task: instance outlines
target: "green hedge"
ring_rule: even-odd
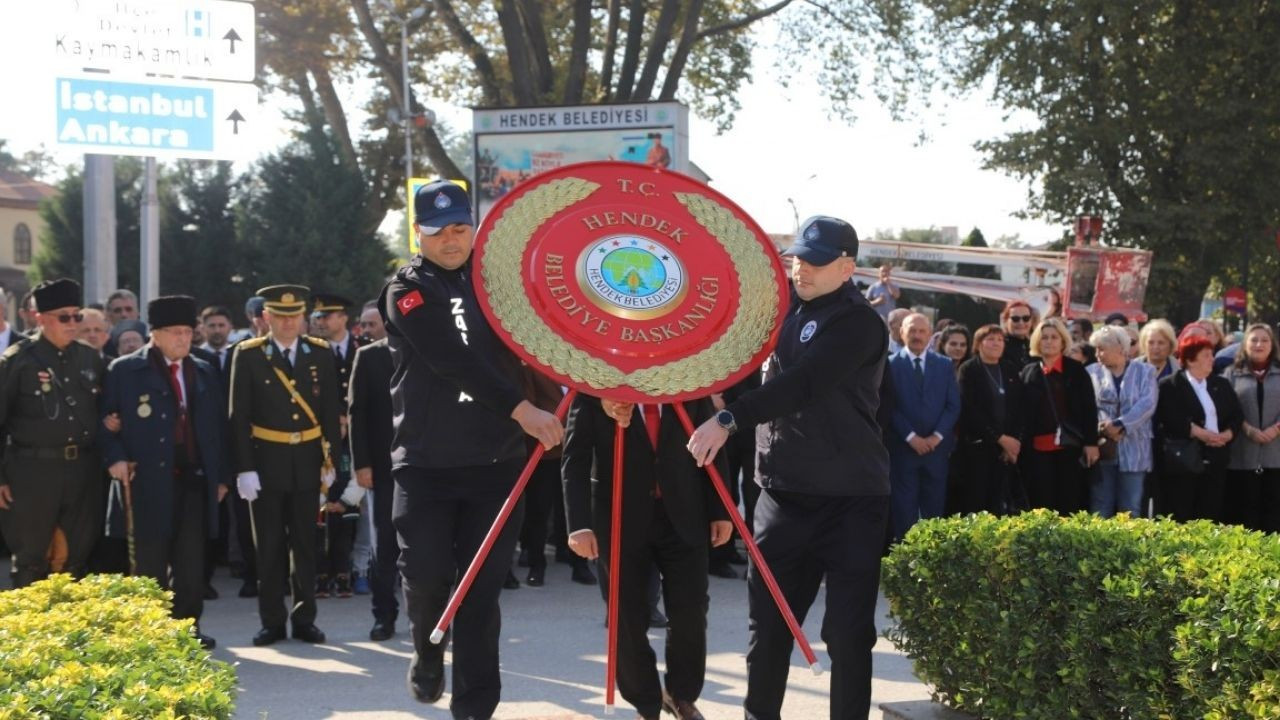
[[[210,718],[230,718],[234,708],[232,696],[236,681],[232,666],[212,659],[190,632],[190,622],[170,619],[170,596],[149,579],[100,574],[75,583],[68,575],[58,575],[20,590],[0,592],[0,720],[39,719]]]
[[[916,525],[885,561],[883,582],[895,624],[886,635],[913,659],[918,677],[933,686],[937,700],[960,710],[994,720],[1084,718],[1235,720],[1280,717],[1280,539],[1216,524],[1100,518],[1084,513],[1066,519],[1039,511],[1008,518],[979,515],[932,520]]]

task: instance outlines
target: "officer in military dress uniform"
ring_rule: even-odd
[[[349,331],[347,308],[353,303],[345,297],[331,293],[314,293],[313,298],[312,326],[320,336],[328,342],[335,361],[337,396],[341,399],[340,420],[344,442],[334,448],[337,474],[325,497],[324,524],[319,531],[318,544],[319,548],[316,597],[327,597],[331,590],[340,597],[350,597],[352,593],[352,552],[364,489],[351,481],[351,452],[345,439],[348,432],[347,401],[351,370],[359,343]]]
[[[268,645],[285,638],[286,619],[291,621],[293,638],[315,643],[324,642],[324,635],[315,625],[316,522],[320,495],[334,480],[333,456],[340,442],[339,403],[333,354],[326,341],[300,334],[309,288],[293,285],[275,285],[257,291],[265,300],[264,316],[270,327],[268,335],[238,343],[232,360],[231,441],[239,494],[250,503],[259,579],[259,612],[263,627],[253,638],[254,645]],[[282,601],[289,572],[284,550],[290,550],[294,576],[292,614]]]
[[[81,291],[78,283],[66,278],[40,284],[34,290],[39,332],[12,345],[0,356],[0,513],[0,526],[14,554],[14,587],[22,587],[43,578],[48,572],[47,552],[56,527],[63,529],[67,543],[66,571],[80,577],[101,527],[101,494],[95,484],[101,482],[101,470],[95,442],[104,362],[92,348],[75,341],[81,316]]]
[[[227,493],[229,477],[224,440],[225,401],[217,368],[191,354],[192,330],[196,322],[196,303],[190,296],[153,298],[148,304],[148,319],[152,326],[151,341],[141,349],[113,361],[107,373],[101,414],[119,416],[120,428],[117,433],[102,427],[99,432],[105,463],[113,479],[131,487],[137,573],[151,577],[174,592],[172,615],[195,620],[197,637],[206,648],[214,647],[213,639],[199,632],[198,625],[204,604],[206,540],[217,536],[218,504]]]

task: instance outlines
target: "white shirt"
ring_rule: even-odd
[[[1204,380],[1198,380],[1188,373],[1186,377],[1190,383],[1205,413],[1205,419],[1204,428],[1210,432],[1219,433],[1218,418],[1215,405],[1207,389],[1207,378]]]
[[[287,346],[283,345],[277,340],[273,339],[273,342],[282,353],[282,355],[286,349],[288,352],[287,359],[290,364],[296,364],[297,358],[298,338],[296,338]]]
[[[349,331],[341,341],[330,341],[331,347],[335,354],[345,358],[349,344],[351,340],[351,335]]]
[[[11,326],[6,325],[5,329],[0,332],[0,350],[8,348],[13,339],[13,330]]]
[[[218,370],[225,369],[228,358],[227,357],[231,343],[226,344],[222,348],[218,349],[213,348],[210,344],[206,342],[199,347],[215,355],[218,361]]]

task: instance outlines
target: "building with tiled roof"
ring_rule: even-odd
[[[39,240],[44,228],[39,212],[41,202],[57,193],[56,188],[13,171],[0,170],[0,284],[6,297],[6,319],[12,324],[16,315],[17,303],[29,288],[27,273],[39,248]]]

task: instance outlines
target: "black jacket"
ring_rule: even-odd
[[[1079,433],[1085,446],[1096,446],[1098,442],[1098,418],[1095,391],[1091,379],[1082,364],[1063,355],[1061,380],[1064,384],[1065,406],[1056,406],[1058,417],[1062,424]],[[1053,421],[1045,377],[1041,363],[1034,358],[1020,373],[1024,395],[1024,421],[1023,444],[1028,446],[1036,435],[1055,433],[1056,428]],[[1053,383],[1059,382],[1058,378],[1054,378]]]
[[[475,298],[469,262],[457,270],[445,270],[418,255],[388,283],[379,299],[379,309],[387,326],[388,342],[394,365],[391,389],[395,432],[392,447],[392,467],[411,466],[426,469],[484,466],[526,458],[522,429],[509,415],[523,399],[519,384],[519,362],[492,331]]]
[[[1159,381],[1159,397],[1155,419],[1157,437],[1189,439],[1192,423],[1204,428],[1205,413],[1184,369]],[[1234,436],[1240,436],[1243,414],[1237,394],[1229,381],[1218,375],[1211,374],[1206,380],[1207,390],[1217,412],[1219,432],[1231,430]],[[1230,445],[1220,448],[1204,447],[1204,459],[1211,464],[1224,466],[1228,459]]]
[[[994,367],[986,366],[977,355],[962,363],[957,371],[961,397],[961,414],[955,430],[961,444],[985,444],[995,446],[1000,436],[1005,435],[1021,440],[1023,433],[1024,398],[1021,377],[1009,363],[999,361]],[[1004,406],[1002,411],[992,403],[993,396]],[[1002,386],[1004,393],[998,392]]]
[[[358,348],[353,364],[349,392],[348,408],[349,418],[348,435],[353,469],[371,468],[375,485],[390,480],[393,429],[390,385],[394,367],[386,339]]]
[[[888,455],[876,417],[887,352],[888,332],[883,320],[850,282],[838,290],[805,303],[792,292],[791,305],[775,349],[766,364],[763,386],[736,399],[728,406],[741,432],[756,432],[757,462],[756,481],[765,488],[818,495],[849,496],[889,495]]]
[[[661,490],[663,506],[673,526],[687,545],[699,546],[708,543],[710,521],[727,520],[728,516],[705,471],[698,467],[686,447],[688,437],[670,406],[664,408],[659,427],[658,450],[653,449],[638,405],[624,436],[623,513],[622,531],[624,547],[632,547],[647,535],[654,503],[652,493],[655,484]],[[605,414],[598,399],[580,394],[574,401],[568,417],[562,462],[562,472],[568,532],[592,528],[603,550],[608,547],[611,518],[613,452],[616,423]],[[711,417],[713,410],[709,399],[685,402],[685,407],[695,425]],[[722,478],[728,474],[724,452],[716,455],[715,462]],[[593,465],[597,480],[593,504],[591,498]]]

